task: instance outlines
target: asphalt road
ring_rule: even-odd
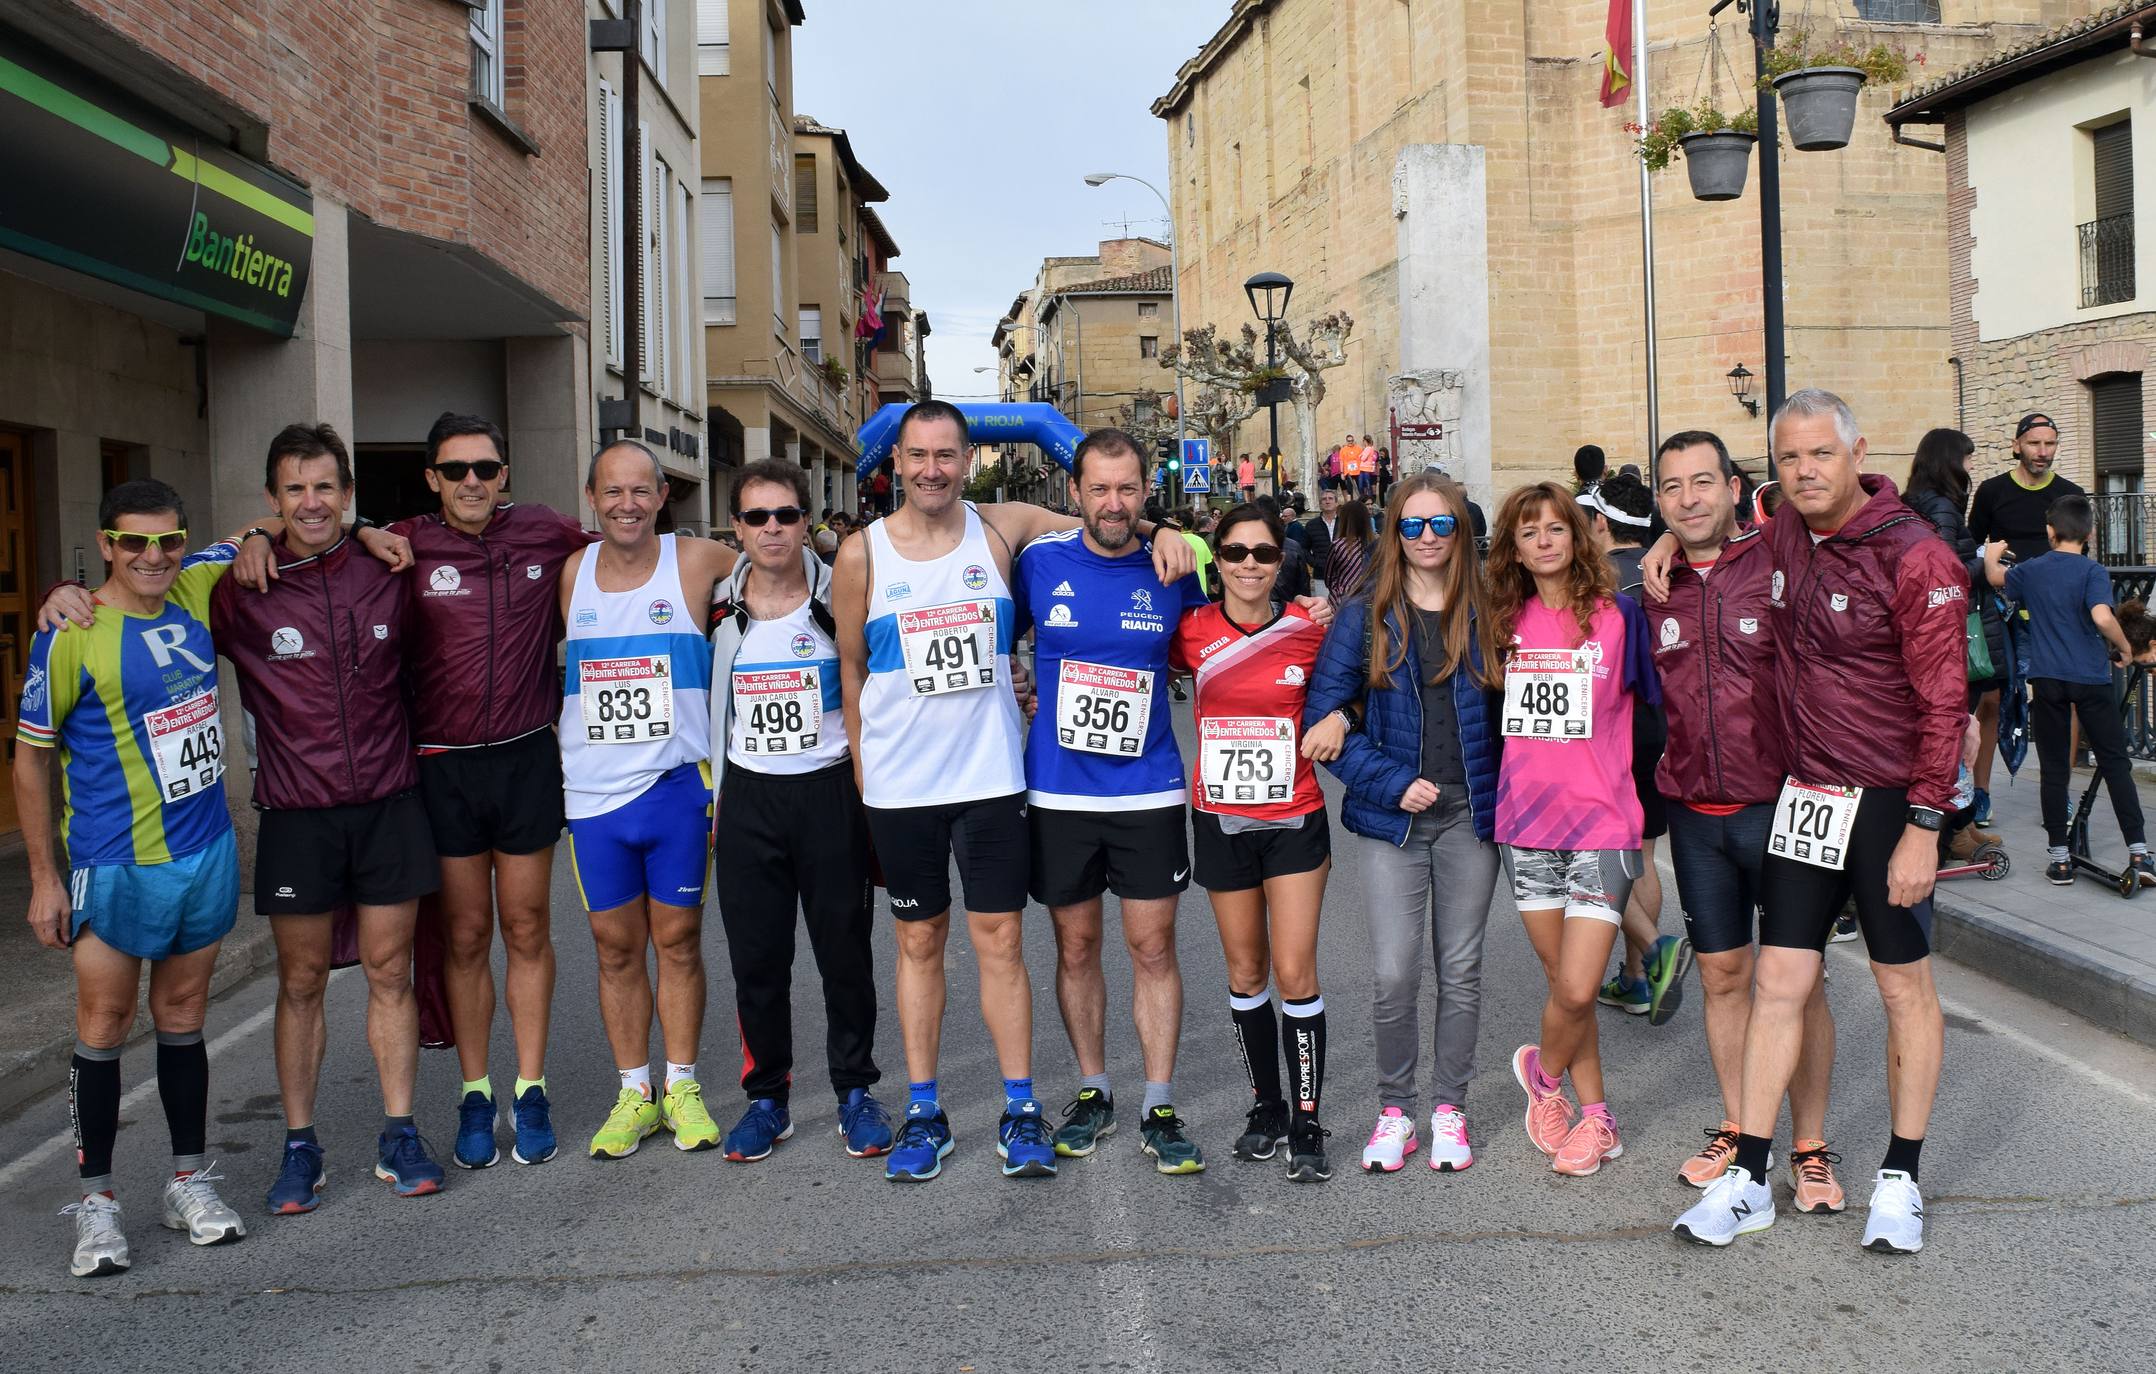
[[[1327,1109],[1338,1173],[1327,1185],[1290,1185],[1279,1167],[1230,1157],[1248,1097],[1229,1031],[1222,960],[1203,893],[1183,899],[1180,944],[1188,992],[1179,1104],[1211,1161],[1204,1175],[1165,1179],[1139,1154],[1134,1124],[1053,1180],[1003,1180],[991,1139],[1000,1089],[963,937],[954,938],[942,1080],[960,1144],[937,1182],[900,1188],[840,1150],[820,1056],[821,1010],[805,945],[797,978],[796,1138],[753,1166],[667,1149],[662,1135],[627,1162],[596,1164],[580,1150],[615,1091],[595,1008],[592,951],[563,862],[555,884],[560,975],[550,1079],[564,1151],[548,1165],[461,1172],[434,1198],[398,1200],[368,1172],[379,1110],[361,1026],[365,987],[355,971],[336,976],[319,1124],[330,1160],[324,1205],[305,1218],[261,1214],[281,1139],[263,979],[214,1006],[211,1152],[251,1230],[242,1244],[198,1250],[155,1224],[167,1145],[146,1049],[129,1053],[118,1170],[135,1267],[114,1279],[68,1278],[73,1170],[63,1095],[47,1095],[0,1124],[0,1369],[26,1371],[124,1361],[187,1369],[539,1369],[1150,1370],[1547,1368],[1574,1362],[1676,1371],[1873,1368],[2117,1370],[2148,1367],[2156,1286],[2156,1056],[1954,965],[1940,971],[1949,1002],[1946,1082],[1925,1159],[1927,1250],[1903,1259],[1860,1251],[1863,1203],[1886,1136],[1881,1010],[1857,945],[1833,949],[1830,990],[1842,1031],[1830,1125],[1853,1206],[1833,1220],[1794,1215],[1719,1253],[1677,1242],[1666,1228],[1695,1195],[1673,1173],[1719,1116],[1695,998],[1667,1028],[1604,1012],[1604,1057],[1627,1153],[1590,1180],[1558,1178],[1525,1140],[1506,1057],[1537,1026],[1541,978],[1508,898],[1492,910],[1480,1068],[1469,1104],[1479,1162],[1465,1174],[1360,1175],[1353,1166],[1375,1105],[1368,1016],[1370,955],[1353,858],[1334,871],[1320,956],[1331,1024]],[[1053,939],[1036,908],[1026,942],[1034,974],[1036,1077],[1051,1108],[1074,1092],[1076,1071],[1053,1004]],[[737,1111],[730,980],[714,914],[703,1075],[722,1125]],[[457,1065],[440,1052],[422,1060],[421,1125],[445,1160],[453,1137]],[[1128,1010],[1127,964],[1111,946],[1111,1071],[1133,1105],[1142,1073]],[[881,924],[883,1096],[902,1101],[905,1072],[889,998],[890,930]],[[501,1021],[494,1062],[514,1064]]]

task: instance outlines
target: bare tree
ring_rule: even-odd
[[[1310,320],[1300,334],[1289,323],[1276,326],[1280,365],[1270,370],[1263,360],[1258,329],[1244,323],[1237,340],[1223,341],[1214,325],[1185,331],[1181,344],[1161,351],[1160,365],[1223,396],[1217,404],[1203,391],[1195,416],[1214,436],[1216,453],[1232,445],[1235,427],[1258,410],[1256,395],[1271,382],[1285,382],[1299,431],[1297,468],[1304,491],[1315,489],[1317,473],[1316,410],[1327,392],[1321,373],[1345,363],[1345,344],[1355,322],[1344,310]],[[1221,430],[1209,427],[1217,415]]]

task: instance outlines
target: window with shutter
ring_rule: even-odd
[[[599,165],[604,297],[603,326],[605,357],[609,365],[618,369],[623,363],[623,328],[622,183],[620,163],[621,102],[611,85],[601,81],[601,131]]]
[[[2090,131],[2095,218],[2079,227],[2083,308],[2121,303],[2135,298],[2132,144],[2132,126],[2130,118]]]
[[[692,265],[695,261],[695,194],[688,180],[682,179],[675,213],[676,293],[679,302],[675,312],[678,343],[676,354],[676,394],[685,406],[699,410],[700,378],[697,374],[696,323],[699,318],[699,270]]]
[[[700,75],[725,76],[730,74],[730,0],[696,0],[697,14],[698,70]]]
[[[2127,119],[2093,131],[2095,211],[2097,219],[2132,212],[2133,186],[2131,120]]]
[[[648,122],[639,124],[637,149],[640,171],[641,258],[640,301],[641,380],[646,383],[656,382],[658,301],[660,297],[654,251],[658,226],[654,208],[657,183],[656,160],[651,150]]]
[[[2092,413],[2092,434],[2095,470],[2100,474],[2129,471],[2138,475],[2143,467],[2142,376],[2138,373],[2104,376],[2088,383]]]
[[[673,389],[673,307],[671,235],[672,172],[665,160],[654,157],[649,201],[650,209],[648,235],[651,246],[648,295],[651,302],[652,323],[650,333],[653,342],[652,357],[647,359],[647,375],[663,394],[678,395]]]
[[[802,358],[808,363],[819,363],[822,359],[821,336],[821,312],[819,306],[802,306],[799,312],[799,344]]]
[[[731,325],[736,323],[735,229],[731,178],[705,178],[703,182],[703,210],[701,218],[702,285],[704,322],[711,325]]]
[[[786,333],[784,318],[787,302],[783,281],[784,236],[780,225],[774,221],[770,227],[771,255],[771,309],[775,333],[784,338]]]
[[[796,154],[794,158],[795,222],[797,232],[803,234],[815,234],[819,232],[817,160],[813,154]]]

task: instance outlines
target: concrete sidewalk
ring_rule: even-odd
[[[1973,876],[1940,882],[1936,894],[1936,941],[1941,954],[2062,1007],[2107,1030],[2156,1046],[2156,888],[2127,899],[2086,871],[2069,887],[2052,886],[2042,875],[2046,859],[2034,752],[2016,779],[1995,766],[1992,791],[1993,825],[2014,862],[2010,875],[1994,882]],[[2108,866],[2122,865],[2126,852],[2107,792],[2098,792],[2090,829],[2094,858]],[[2136,784],[2144,814],[2156,820],[2156,786],[2146,781]],[[2069,794],[2078,802],[2090,779],[2089,771],[2077,771]]]

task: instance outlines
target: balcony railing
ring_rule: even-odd
[[[2156,564],[2156,495],[2137,493],[2109,493],[2090,496],[2094,518],[2094,529],[2089,553],[2101,563],[2116,569],[2143,568]]]
[[[2135,299],[2134,215],[2130,212],[2097,219],[2078,226],[2081,286],[2081,308],[2089,308],[2128,301]]]

